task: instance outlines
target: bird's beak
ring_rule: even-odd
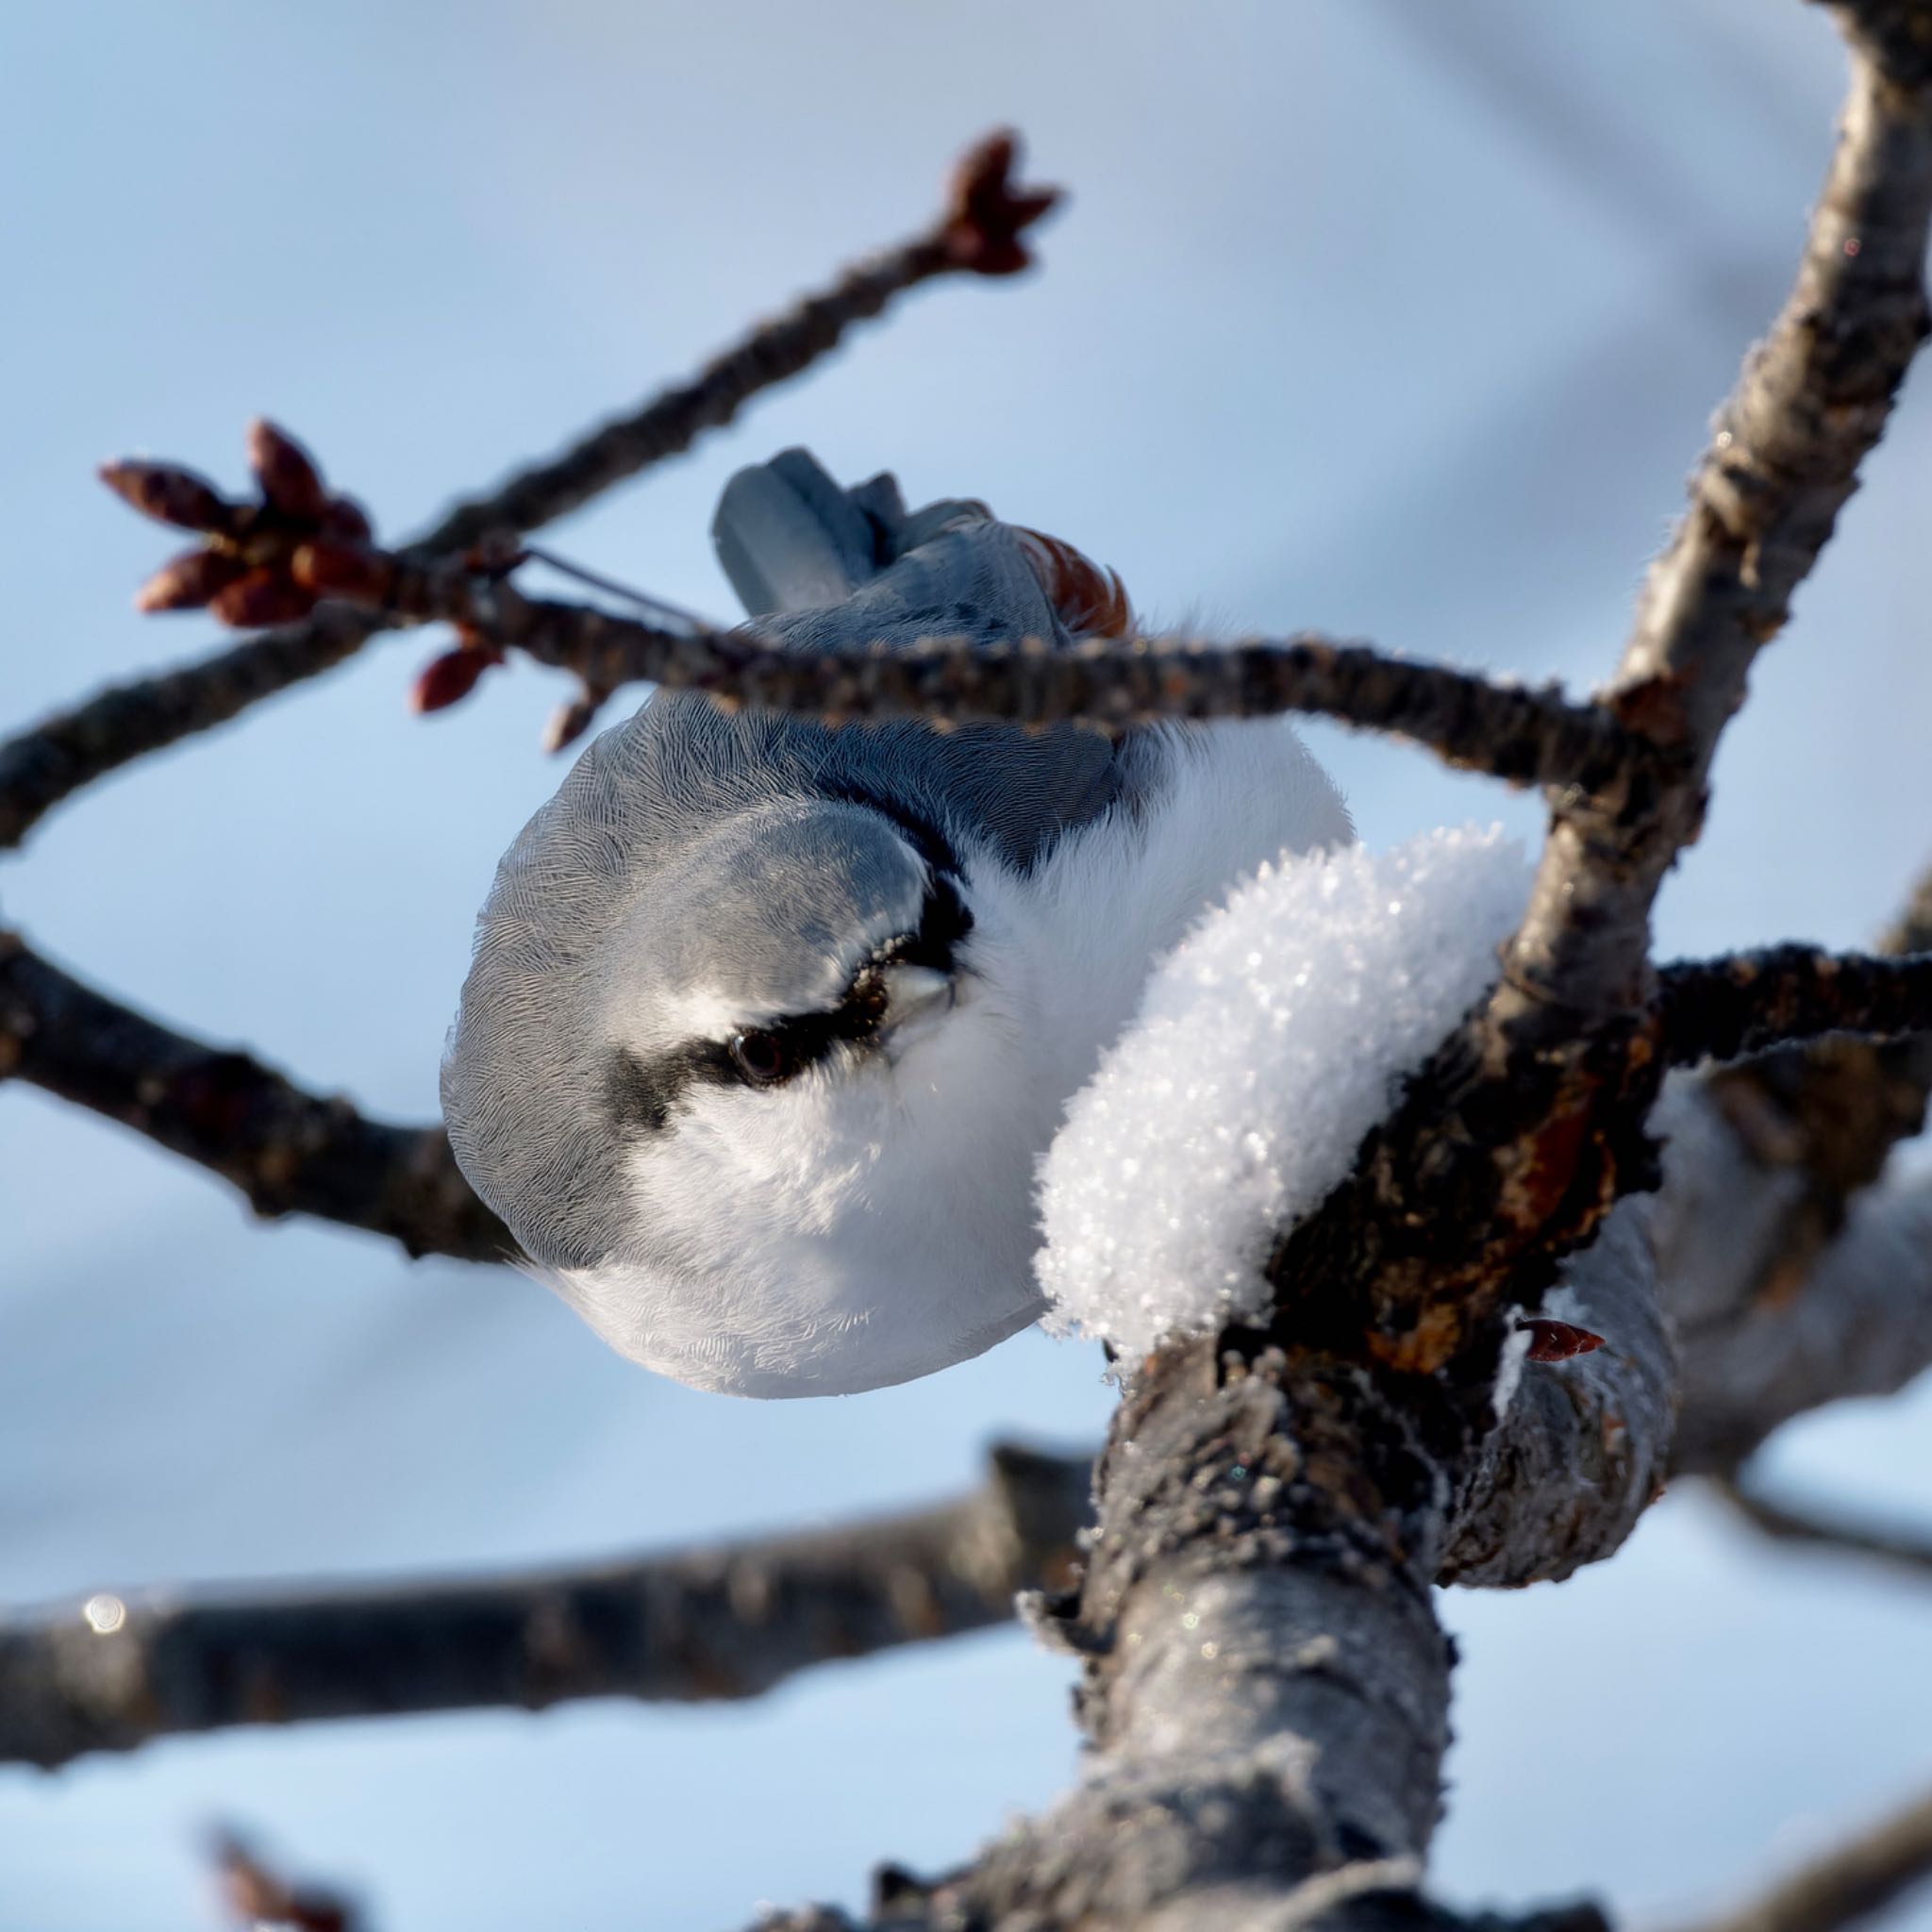
[[[906,964],[890,967],[884,975],[888,997],[886,1026],[895,1045],[902,1045],[924,1036],[954,1004],[956,987],[950,974],[924,966]]]

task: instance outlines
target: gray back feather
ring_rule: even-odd
[[[443,1067],[442,1101],[454,1148],[466,1174],[540,1263],[590,1266],[634,1240],[625,1210],[624,1142],[605,1098],[615,1011],[634,1029],[695,988],[789,1011],[802,963],[825,956],[811,922],[860,921],[918,884],[903,878],[904,847],[862,804],[875,798],[1018,871],[1031,870],[1061,836],[1135,791],[1136,747],[1076,729],[973,725],[943,733],[913,719],[837,727],[769,712],[723,713],[702,696],[660,692],[592,743],[506,855],[478,922],[474,958]],[[995,641],[1068,638],[1012,533],[977,504],[948,502],[908,515],[889,477],[842,492],[801,451],[733,479],[719,514],[719,550],[748,605],[841,591],[840,602],[764,616],[758,628],[799,649],[863,641],[888,652],[938,633]]]

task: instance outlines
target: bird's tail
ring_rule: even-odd
[[[1121,579],[1061,541],[997,521],[984,502],[947,498],[908,512],[893,476],[884,473],[850,490],[841,489],[807,451],[794,448],[732,477],[712,524],[719,559],[749,616],[756,618],[850,605],[852,613],[890,632],[900,616],[970,609],[990,630],[1061,642],[1081,635],[1125,635],[1134,622]]]

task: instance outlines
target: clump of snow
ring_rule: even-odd
[[[1173,1333],[1196,1332],[1262,1307],[1260,1268],[1277,1232],[1315,1206],[1348,1172],[1363,1134],[1387,1113],[1402,1083],[1498,976],[1496,948],[1522,918],[1530,876],[1521,846],[1493,827],[1435,830],[1379,856],[1355,847],[1267,865],[1200,923],[1151,976],[1135,1019],[1075,1099],[1041,1168],[1043,1245],[1036,1263],[1053,1329],[1101,1338],[1138,1357]]]

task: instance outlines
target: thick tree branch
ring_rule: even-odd
[[[1932,1031],[1932,953],[1897,958],[1829,953],[1791,943],[1705,961],[1683,961],[1665,966],[1657,972],[1658,1045],[1668,1065],[1692,1066],[1707,1058],[1728,1060],[1821,1035],[1842,1032],[1880,1039]]]
[[[1740,1908],[1685,1928],[1683,1932],[1838,1932],[1884,1909],[1932,1874],[1932,1794],[1927,1794],[1792,1873]]]
[[[210,1046],[167,1028],[91,990],[35,953],[18,936],[0,931],[0,1079],[19,1078],[115,1120],[208,1169],[239,1189],[260,1215],[305,1213],[391,1237],[414,1255],[435,1252],[473,1260],[506,1260],[517,1252],[511,1236],[475,1196],[457,1167],[441,1126],[404,1127],[365,1120],[344,1099],[311,1096],[246,1054]]]
[[[1218,1928],[1382,1923],[1419,1868],[1437,1807],[1447,1677],[1424,1588],[1455,1543],[1451,1499],[1481,1492],[1508,1304],[1540,1293],[1554,1267],[1525,1278],[1522,1263],[1589,1241],[1620,1195],[1657,1178],[1642,1132],[1659,1075],[1646,1033],[1648,908],[1666,865],[1694,833],[1709,752],[1741,692],[1744,670],[1824,542],[1926,322],[1921,278],[1932,189],[1932,106],[1923,72],[1890,73],[1860,43],[1846,128],[1791,305],[1748,370],[1696,490],[1694,512],[1659,569],[1613,695],[1626,723],[1690,752],[1691,776],[1629,816],[1616,798],[1561,801],[1535,899],[1491,1008],[1412,1087],[1392,1126],[1372,1140],[1338,1210],[1276,1257],[1279,1318],[1267,1335],[1228,1335],[1161,1351],[1134,1369],[1098,1474],[1098,1521],[1077,1602],[1059,1606],[1053,1623],[1087,1659],[1081,1713],[1093,1750],[1082,1786],[1037,1823],[1016,1827],[924,1904],[919,1924]],[[1628,1525],[1619,1510],[1599,1526],[1611,1541]]]
[[[1520,1340],[1512,1344],[1516,1365],[1503,1370],[1507,1404],[1498,1425],[1488,1433],[1453,1517],[1436,1581],[1508,1589],[1564,1577],[1618,1548],[1663,1487],[1674,1428],[1677,1361],[1666,1315],[1672,1283],[1660,1277],[1651,1233],[1654,1203],[1641,1197],[1620,1205],[1591,1247],[1569,1258],[1548,1307],[1605,1337],[1603,1347],[1557,1366],[1522,1362]]]
[[[855,325],[879,315],[895,296],[951,274],[1006,275],[1026,264],[1023,234],[1052,204],[1054,195],[1012,189],[1013,139],[997,134],[970,150],[956,169],[941,215],[919,235],[844,270],[830,285],[758,325],[690,380],[662,390],[635,410],[597,427],[554,458],[520,470],[491,491],[458,503],[408,546],[417,559],[463,551],[487,537],[532,531],[582,506],[606,489],[687,449],[708,429],[724,426],[758,392],[802,373],[834,350]],[[72,793],[127,762],[234,718],[246,708],[342,662],[387,625],[377,616],[325,608],[194,663],[115,687],[0,744],[0,851],[17,846],[45,812]]]
[[[752,1698],[806,1666],[978,1629],[1008,1618],[1016,1590],[1065,1584],[1087,1511],[1090,1464],[1003,1446],[980,1490],[941,1507],[838,1530],[583,1570],[442,1583],[239,1596],[123,1598],[103,1593],[58,1611],[0,1619],[0,1759],[55,1765],[88,1751],[130,1749],[157,1736],[230,1726],[615,1696],[682,1702]]]

